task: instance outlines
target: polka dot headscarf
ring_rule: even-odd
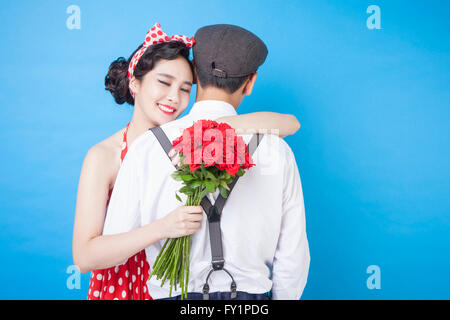
[[[158,22],[147,32],[146,36],[145,41],[142,47],[136,52],[131,60],[128,70],[128,78],[131,80],[133,76],[134,70],[137,64],[147,48],[154,44],[172,41],[180,41],[186,44],[187,47],[190,48],[194,45],[195,41],[193,37],[189,38],[183,35],[175,35],[169,36],[161,30],[161,26]],[[132,96],[134,94],[131,92]]]

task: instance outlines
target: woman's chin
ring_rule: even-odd
[[[162,125],[171,121],[175,120],[178,117],[175,115],[171,115],[161,114],[162,113],[158,114],[157,120],[156,122],[160,124],[158,125]]]
[[[153,118],[155,124],[156,123],[159,125],[161,125],[171,121],[175,120],[178,116],[177,112],[175,111],[172,113],[165,112],[156,107],[150,116]]]

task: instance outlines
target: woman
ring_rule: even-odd
[[[88,299],[152,299],[146,285],[150,267],[146,259],[145,248],[162,239],[179,237],[195,233],[200,226],[202,213],[201,206],[181,206],[169,213],[162,219],[153,222],[148,225],[124,234],[109,236],[102,236],[103,225],[110,196],[121,164],[129,147],[137,137],[152,127],[161,125],[177,118],[187,108],[191,88],[194,81],[192,66],[189,60],[189,48],[194,44],[194,39],[183,36],[167,36],[160,28],[160,24],[156,24],[148,32],[144,43],[133,53],[129,59],[119,58],[111,64],[105,80],[106,90],[110,91],[118,104],[128,103],[134,106],[133,117],[128,125],[110,137],[94,146],[88,151],[83,164],[79,182],[73,240],[73,250],[74,262],[82,272],[92,271]],[[216,121],[227,123],[237,129],[246,129],[257,128],[266,129],[275,128],[280,130],[280,135],[284,136],[295,133],[300,126],[295,116],[264,112],[244,115],[220,118]],[[124,259],[128,262],[119,265]]]

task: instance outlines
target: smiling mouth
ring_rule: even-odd
[[[173,113],[177,110],[171,107],[166,105],[158,104],[158,108],[164,113],[168,115],[174,114]]]

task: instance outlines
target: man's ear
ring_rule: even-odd
[[[251,95],[253,87],[255,83],[257,76],[257,72],[256,72],[252,74],[251,74],[247,80],[247,82],[244,88],[243,93],[243,94],[247,96]]]
[[[131,80],[129,82],[129,87],[130,91],[132,91],[135,95],[139,90],[139,84],[137,79],[133,76]]]

